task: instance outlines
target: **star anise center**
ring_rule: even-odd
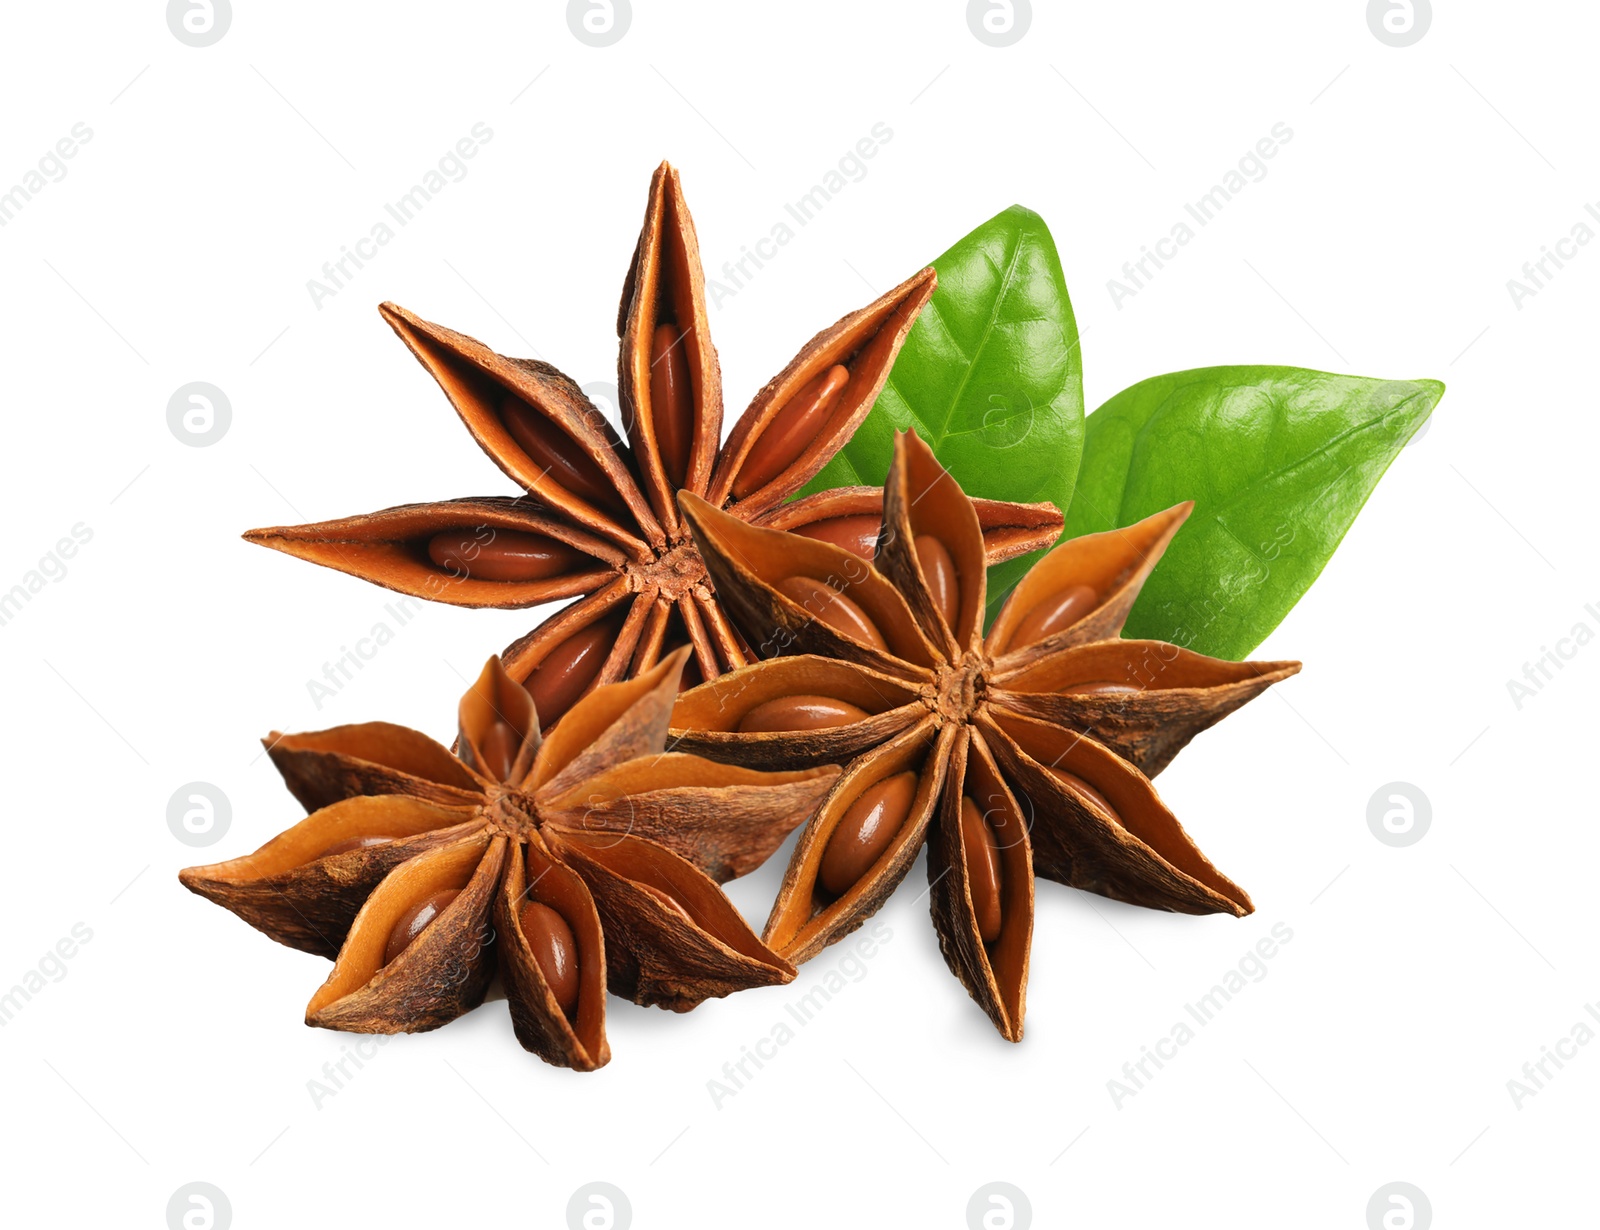
[[[638,591],[656,589],[662,598],[671,601],[679,599],[704,582],[707,576],[705,565],[694,543],[685,533],[657,549],[654,560],[641,564],[632,563],[624,565]]]
[[[542,826],[537,807],[532,797],[517,789],[502,785],[493,785],[486,792],[486,801],[481,812],[490,831],[508,836],[517,841],[524,842]]]
[[[969,650],[958,662],[941,662],[935,669],[933,682],[923,695],[924,705],[948,722],[969,722],[984,703],[986,696],[986,671],[990,663],[979,653]]]

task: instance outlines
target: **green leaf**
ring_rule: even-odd
[[[1073,536],[1126,526],[1175,503],[1193,499],[1195,510],[1148,581],[1123,632],[1127,637],[1164,639],[1216,657],[1243,659],[1280,622],[1320,573],[1394,457],[1431,413],[1445,389],[1438,381],[1385,381],[1282,367],[1240,366],[1199,369],[1154,377],[1118,393],[1089,417],[1083,467],[1067,517],[1066,535]]]
[[[804,489],[805,494],[853,484],[881,485],[888,474],[894,430],[914,428],[969,495],[1012,501],[1051,501],[1064,511],[1070,504],[1083,446],[1082,363],[1077,329],[1056,247],[1043,220],[1031,210],[1013,205],[969,234],[935,261],[938,287],[911,332],[874,407],[853,438]],[[990,595],[1005,593],[1037,557],[1037,553],[990,569]]]

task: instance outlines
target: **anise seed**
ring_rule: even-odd
[[[795,528],[792,532],[802,536],[834,545],[870,561],[874,557],[881,526],[881,516],[863,514],[830,518]]]
[[[414,904],[401,914],[392,928],[386,944],[382,964],[386,967],[394,962],[425,930],[432,925],[459,894],[460,890],[442,890]]]
[[[549,906],[537,901],[529,901],[520,911],[519,924],[537,963],[562,1012],[570,1017],[578,1004],[580,982],[576,941],[570,926],[562,915]]]
[[[483,758],[482,771],[494,780],[500,782],[508,782],[518,753],[521,748],[522,738],[508,722],[498,718],[491,723],[483,736],[478,750]]]
[[[864,876],[890,846],[909,814],[917,790],[918,778],[915,772],[904,772],[885,779],[868,788],[845,810],[828,841],[818,872],[818,883],[826,893],[835,898],[843,895]]]
[[[948,549],[941,540],[930,534],[917,534],[915,538],[916,553],[934,603],[950,628],[955,628],[960,609],[960,596],[956,567]]]
[[[616,512],[626,510],[619,493],[592,459],[582,452],[573,440],[532,407],[513,394],[507,394],[500,404],[500,414],[508,432],[533,462],[548,472],[562,487],[594,506]]]
[[[841,634],[883,650],[889,649],[886,640],[867,614],[852,600],[824,582],[808,576],[794,576],[781,581],[775,588],[804,609],[812,616]]]
[[[737,729],[742,733],[793,732],[834,728],[863,720],[870,716],[864,709],[844,701],[817,695],[797,695],[777,698],[755,706],[741,718]]]
[[[1003,878],[998,839],[988,820],[970,797],[963,796],[960,803],[962,844],[967,867],[969,888],[980,936],[987,945],[999,938],[1002,927],[1002,894]]]
[[[686,478],[692,449],[694,421],[693,395],[686,356],[691,336],[691,329],[680,330],[675,324],[663,323],[657,326],[652,339],[650,376],[651,407],[656,439],[666,477],[675,486],[682,486]]]
[[[542,728],[549,729],[587,691],[602,669],[610,646],[614,643],[623,618],[619,615],[601,619],[577,631],[555,647],[524,682],[524,686],[533,698]]]
[[[1073,585],[1036,603],[1018,625],[1010,640],[1011,648],[1020,648],[1037,642],[1072,625],[1092,610],[1099,598],[1094,590],[1084,585]]]
[[[1081,797],[1100,809],[1113,819],[1118,820],[1118,813],[1102,793],[1085,780],[1065,770],[1049,766],[1046,771],[1071,792]]]
[[[742,499],[769,483],[798,458],[826,424],[834,406],[849,380],[850,372],[845,366],[834,365],[806,383],[768,424],[747,455],[733,487],[734,496]]]
[[[479,537],[481,530],[457,529],[436,534],[428,541],[427,552],[433,563],[453,577],[502,582],[518,582],[548,579],[572,570],[585,558],[580,553],[562,543],[542,536],[513,530],[497,529],[487,541]]]

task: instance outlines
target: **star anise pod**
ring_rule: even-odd
[[[180,872],[181,882],[284,944],[334,958],[333,971],[306,1008],[307,1024],[371,1034],[435,1029],[481,1003],[497,970],[520,1043],[555,1064],[589,1071],[606,1063],[605,992],[681,1011],[741,989],[789,982],[794,967],[761,943],[717,885],[762,863],[833,783],[836,767],[768,774],[661,749],[687,646],[632,681],[597,688],[576,704],[559,728],[542,738],[531,697],[492,658],[459,705],[458,755],[408,727],[373,722],[302,735],[274,736],[268,747],[288,786],[313,814],[248,856]]]
[[[884,517],[875,566],[823,542],[799,542],[738,521],[689,493],[681,501],[726,608],[760,653],[778,656],[682,694],[672,717],[674,747],[749,765],[849,762],[799,840],[762,938],[796,964],[856,929],[882,905],[926,843],[933,919],[947,963],[1007,1039],[1021,1037],[1032,926],[1034,874],[1134,904],[1189,913],[1250,913],[1249,896],[1205,859],[1149,781],[1197,733],[1300,667],[1296,662],[1227,662],[1162,642],[1117,639],[1134,599],[1192,506],[1182,504],[1130,527],[1064,542],[1045,555],[1012,591],[985,637],[986,582],[979,524],[972,503],[918,437],[899,433],[885,491]]]
[[[624,284],[619,315],[619,398],[628,440],[626,448],[577,384],[547,363],[503,357],[477,341],[385,303],[381,314],[440,385],[480,447],[530,498],[479,498],[406,506],[336,521],[250,531],[246,539],[412,595],[468,607],[522,607],[579,597],[504,651],[504,668],[531,691],[546,730],[590,687],[641,673],[683,643],[695,649],[685,682],[713,678],[750,660],[747,649],[723,613],[674,497],[685,490],[744,520],[862,547],[881,519],[880,489],[848,487],[784,503],[850,440],[880,392],[907,332],[935,288],[934,269],[927,269],[818,334],[758,393],[720,448],[723,407],[720,368],[710,334],[697,238],[676,171],[664,162],[652,178],[644,225]],[[985,502],[980,509],[990,564],[1046,546],[1060,533],[1061,515],[1052,505]]]

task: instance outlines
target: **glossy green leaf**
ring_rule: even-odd
[[[1123,632],[1126,637],[1163,639],[1218,657],[1242,659],[1279,623],[1320,573],[1394,457],[1427,418],[1445,389],[1438,381],[1385,381],[1282,367],[1213,367],[1159,376],[1125,389],[1089,416],[1083,464],[1065,527],[1069,537],[1121,527],[1186,499],[1195,501],[1194,511],[1149,579]]]
[[[875,405],[854,436],[805,489],[807,493],[853,484],[881,485],[887,477],[895,429],[915,429],[968,494],[1000,500],[1053,502],[1064,511],[1069,505],[1083,447],[1082,365],[1078,333],[1057,251],[1045,222],[1033,211],[1015,205],[977,228],[934,262],[939,285],[912,330]],[[1031,556],[990,569],[990,593],[1004,593],[1038,556]]]

